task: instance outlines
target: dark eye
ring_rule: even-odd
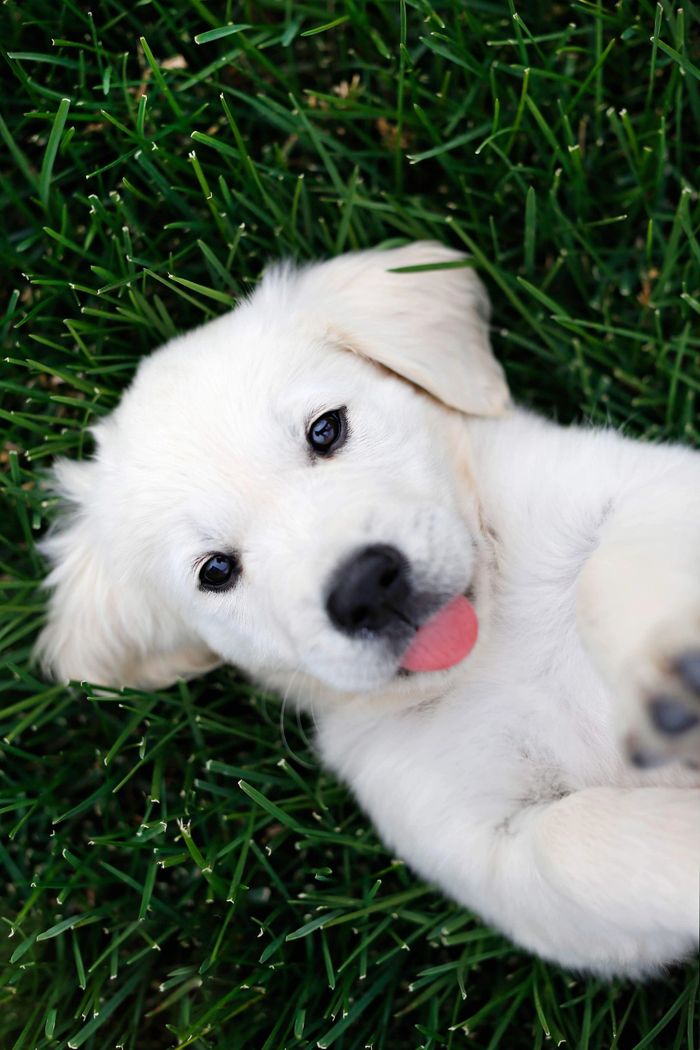
[[[240,573],[240,565],[234,556],[221,553],[217,553],[210,556],[204,563],[199,572],[199,579],[201,587],[206,590],[223,590],[232,584]]]
[[[317,418],[310,426],[307,433],[307,441],[314,452],[319,455],[328,455],[338,449],[345,441],[347,430],[345,409],[342,408],[327,412]]]

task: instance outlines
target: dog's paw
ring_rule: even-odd
[[[668,642],[657,647],[653,657],[642,660],[631,676],[635,686],[628,694],[629,699],[624,716],[624,740],[628,758],[637,768],[650,768],[674,760],[680,760],[691,767],[700,768],[700,628],[693,639],[686,637],[681,644]]]

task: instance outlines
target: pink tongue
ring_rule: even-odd
[[[472,649],[476,643],[478,631],[478,622],[474,608],[464,596],[457,596],[429,619],[417,632],[412,643],[401,660],[401,667],[411,671],[435,671],[449,668],[460,662]]]

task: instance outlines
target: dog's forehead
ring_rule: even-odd
[[[342,385],[345,381],[359,382],[367,365],[320,330],[308,326],[290,329],[278,324],[249,326],[237,322],[235,313],[180,337],[143,360],[120,409],[120,423],[166,424],[171,421],[180,429],[176,415],[190,424],[214,425],[217,418],[231,420],[235,415],[248,417],[266,408],[273,410],[291,395],[303,398],[304,392]]]
[[[278,325],[242,326],[225,317],[167,344],[144,361],[118,409],[97,428],[106,505],[119,507],[119,519],[126,517],[145,544],[167,532],[180,537],[182,549],[236,547],[260,518],[265,520],[289,490],[303,494],[318,476],[310,470],[306,430],[317,414],[341,407],[372,412],[386,409],[386,375],[322,330]]]
[[[372,385],[385,381],[380,372],[318,327],[256,321],[252,324],[235,312],[176,339],[144,360],[114,416],[103,429],[104,451],[125,468],[134,467],[141,476],[150,471],[150,485],[164,488],[182,484],[186,477],[195,490],[224,475],[239,483],[279,468],[295,447],[303,443],[305,427],[317,413],[377,396]]]

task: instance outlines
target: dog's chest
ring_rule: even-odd
[[[549,662],[530,631],[512,614],[495,620],[486,643],[454,688],[441,698],[411,709],[373,710],[362,704],[321,717],[318,736],[323,761],[349,783],[390,842],[398,821],[408,827],[455,813],[464,822],[502,819],[502,813],[555,798],[586,785],[609,782],[619,762],[609,725],[609,696],[576,640],[566,630],[552,646]]]

